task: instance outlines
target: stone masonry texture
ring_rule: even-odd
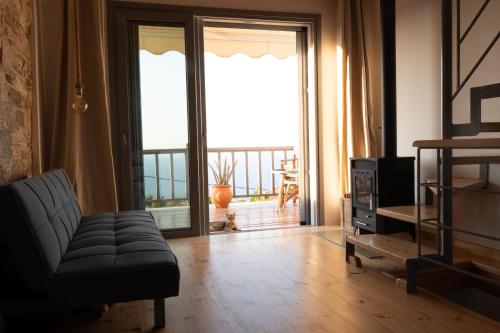
[[[31,147],[31,125],[32,91],[31,56],[30,47],[30,30],[32,19],[32,8],[31,0],[0,0],[0,184],[7,183],[30,175],[32,154]]]

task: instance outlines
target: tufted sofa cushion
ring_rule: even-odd
[[[84,217],[66,253],[63,257],[55,276],[57,278],[71,278],[75,276],[100,276],[144,269],[145,266],[150,269],[167,264],[177,264],[173,255],[169,250],[163,238],[157,228],[151,213],[139,211],[101,214]]]
[[[153,297],[164,294],[169,295],[178,295],[179,273],[176,258],[166,244],[155,223],[154,219],[150,213],[141,211],[129,211],[131,212],[109,213],[87,216],[83,218],[57,270],[54,274],[52,294],[59,298],[63,298],[65,302],[99,302],[100,298],[107,299],[112,298],[135,299]],[[114,290],[119,288],[109,289],[125,283],[126,292],[122,290],[115,295]],[[68,299],[69,295],[77,300]],[[89,297],[93,298],[81,300]]]
[[[39,176],[15,182],[1,188],[0,193],[0,200],[5,208],[0,212],[1,220],[0,230],[2,239],[10,250],[12,257],[26,284],[34,290],[40,292],[46,290],[48,280],[57,269],[61,259],[65,253],[77,229],[82,216],[73,188],[66,173],[62,170],[54,170]]]

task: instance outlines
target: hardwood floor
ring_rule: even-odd
[[[299,202],[294,203],[289,201],[283,211],[277,210],[277,201],[265,201],[257,202],[231,203],[228,209],[221,209],[217,208],[213,205],[209,205],[209,218],[210,222],[219,221],[227,221],[226,213],[236,213],[236,222],[239,229],[243,231],[280,228],[295,227],[300,225],[300,221]],[[168,208],[156,208],[150,209],[160,229],[185,228],[190,226],[189,208],[185,207],[172,207]]]
[[[278,210],[276,201],[267,201],[263,202],[231,203],[227,209],[219,209],[210,204],[210,213],[209,211],[210,222],[217,221],[227,221],[226,213],[235,213],[238,229],[245,231],[278,228],[295,227],[300,225],[300,221],[299,202],[294,203],[290,201],[282,211]]]
[[[178,257],[181,270],[181,289],[179,297],[166,300],[167,327],[159,332],[250,332],[422,332],[500,332],[500,325],[455,305],[421,292],[417,295],[409,295],[395,286],[394,280],[382,274],[382,270],[396,269],[397,265],[385,260],[372,260],[362,257],[364,268],[345,264],[344,249],[314,235],[315,231],[333,229],[326,227],[302,227],[298,228],[168,240],[169,244]],[[145,332],[151,329],[153,322],[153,301],[140,301],[115,305],[97,321],[54,330],[58,332]]]

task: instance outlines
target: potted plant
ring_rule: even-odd
[[[227,208],[232,199],[233,195],[232,190],[232,185],[228,184],[231,178],[237,161],[234,161],[233,165],[228,164],[227,159],[225,159],[223,165],[220,161],[216,161],[213,165],[209,164],[214,176],[215,182],[212,186],[211,202],[218,208]]]

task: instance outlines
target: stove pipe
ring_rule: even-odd
[[[396,47],[395,24],[395,0],[380,0],[381,29],[382,51],[382,115],[383,119],[382,128],[382,136],[383,156],[387,158],[397,157],[397,132],[396,87]]]

